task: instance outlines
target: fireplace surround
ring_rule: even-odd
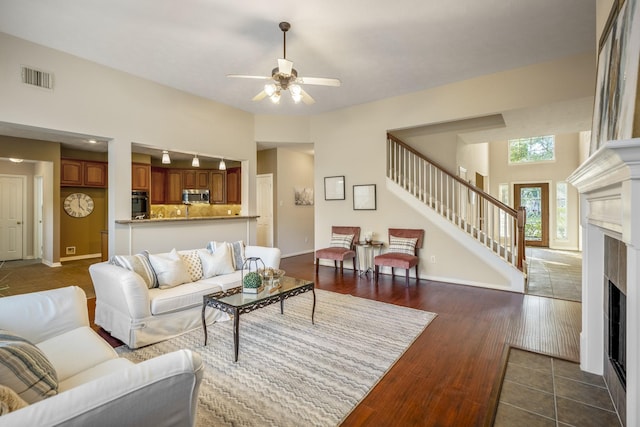
[[[628,331],[640,331],[640,138],[633,139],[607,142],[588,158],[567,180],[579,190],[583,253],[582,294],[582,330],[580,340],[581,352],[580,356],[581,370],[604,376],[623,424],[629,426],[640,426],[640,336],[635,333],[625,334],[624,345],[618,344],[618,350],[625,354],[617,359],[625,365],[625,382],[621,381],[610,359],[609,302],[610,297],[609,282],[613,283],[624,297],[626,304],[623,323]]]

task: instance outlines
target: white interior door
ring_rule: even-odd
[[[257,220],[257,245],[269,247],[273,247],[274,243],[273,238],[274,233],[273,228],[273,174],[262,174],[256,176],[257,210],[257,214],[259,217]]]
[[[44,210],[43,183],[43,176],[35,176],[34,179],[34,257],[38,259],[43,258],[43,214]]]
[[[25,187],[25,177],[6,175],[0,175],[0,261],[23,259],[23,195]]]

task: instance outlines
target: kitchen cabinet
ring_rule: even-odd
[[[224,171],[215,170],[210,172],[210,203],[215,204],[223,204],[226,202],[225,198],[226,190],[225,185],[226,187],[226,172]]]
[[[205,170],[182,170],[182,180],[183,188],[188,189],[209,189],[209,171]]]
[[[107,188],[107,163],[103,162],[88,161],[71,159],[61,159],[60,166],[61,173],[60,180],[61,186],[90,187]]]
[[[182,191],[183,187],[182,180],[182,171],[175,169],[166,169],[166,179],[165,204],[177,204],[182,203]]]
[[[76,160],[61,159],[61,186],[83,186],[83,166],[82,161]]]
[[[228,168],[226,176],[227,199],[226,203],[231,204],[241,204],[241,168],[237,167],[238,168]]]
[[[149,164],[133,163],[132,166],[132,190],[145,191],[150,191],[150,178],[151,168]]]
[[[166,195],[166,168],[151,167],[151,177],[150,200],[150,204],[164,204]]]

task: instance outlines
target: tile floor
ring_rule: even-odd
[[[527,287],[527,294],[533,295],[581,302],[581,279],[582,253],[574,251],[565,251],[542,248],[528,247],[526,251],[529,277]]]
[[[622,426],[613,405],[607,388],[602,377],[581,371],[578,364],[536,353],[511,348],[494,424],[495,427],[540,426],[560,426],[593,427]]]

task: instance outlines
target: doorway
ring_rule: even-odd
[[[523,205],[526,209],[525,242],[526,246],[549,247],[549,187],[548,183],[533,183],[531,184],[514,184],[514,196],[515,208]]]
[[[0,261],[19,260],[23,258],[24,218],[23,219],[24,201],[24,195],[26,188],[26,177],[15,175],[0,175],[0,236],[4,236],[0,240]]]
[[[258,219],[257,220],[257,246],[273,247],[274,243],[273,207],[273,174],[261,174],[256,176],[256,183],[257,203],[256,203]]]

